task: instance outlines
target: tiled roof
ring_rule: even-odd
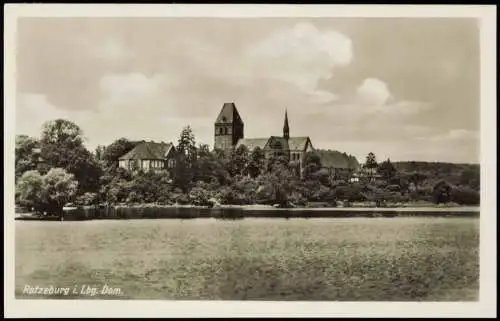
[[[161,160],[165,159],[170,152],[174,144],[170,143],[142,142],[137,145],[130,151],[124,155],[119,158],[120,160],[143,159],[155,160],[156,159]]]
[[[293,151],[294,150],[299,151],[297,150],[303,151],[306,147],[307,142],[309,139],[309,137],[290,137],[288,141],[289,148]]]
[[[237,149],[240,145],[244,145],[250,150],[254,150],[257,146],[263,149],[267,146],[271,147],[278,143],[282,145],[282,149],[296,151],[303,151],[306,147],[309,137],[290,137],[287,141],[285,138],[278,136],[272,136],[268,138],[248,138],[240,139],[236,146]]]
[[[234,121],[238,122],[242,122],[241,118],[234,103],[224,103],[224,104],[216,120],[216,123],[230,123]]]
[[[356,158],[353,156],[342,153],[338,151],[328,150],[316,150],[316,152],[319,156],[321,161],[322,166],[330,168],[344,168],[357,169],[359,168],[359,164]]]
[[[267,144],[269,140],[269,138],[250,138],[252,139],[247,138],[243,138],[238,141],[236,148],[237,148],[242,145],[245,145],[250,151],[258,147],[262,149],[264,149]]]
[[[289,150],[289,147],[288,142],[285,138],[277,136],[271,136],[269,139],[268,146],[272,149],[278,149],[285,150]]]

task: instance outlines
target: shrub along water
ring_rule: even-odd
[[[378,165],[374,154],[370,152],[362,172],[367,174],[358,182],[350,182],[349,175],[330,177],[328,171],[324,169],[319,152],[307,152],[303,165],[303,174],[299,175],[297,164],[289,161],[286,156],[265,158],[263,151],[258,148],[250,151],[243,146],[233,151],[210,151],[207,145],[195,146],[195,137],[189,127],[184,128],[180,136],[177,149],[184,156],[177,159],[177,165],[172,171],[129,171],[118,167],[118,158],[138,143],[121,138],[106,147],[100,146],[93,155],[83,145],[83,134],[76,124],[63,120],[57,120],[45,124],[41,141],[21,135],[16,138],[16,203],[39,212],[49,212],[60,213],[64,203],[73,202],[78,205],[109,206],[122,203],[129,204],[153,203],[171,205],[194,205],[198,206],[266,204],[282,207],[305,207],[309,204],[323,203],[330,207],[362,202],[374,204],[380,207],[407,203],[424,202],[440,204],[451,202],[461,205],[479,205],[479,165],[461,165],[438,163],[407,162],[391,163],[389,159]],[[41,159],[36,149],[37,145],[41,147]],[[353,159],[345,155],[351,164]]]

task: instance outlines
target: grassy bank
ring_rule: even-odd
[[[21,298],[34,298],[42,296],[22,295],[25,284],[35,286],[108,286],[122,289],[119,296],[98,295],[94,296],[77,295],[78,298],[135,299],[291,300],[374,300],[378,301],[413,300],[475,300],[478,292],[478,254],[479,220],[472,218],[392,218],[368,219],[336,219],[286,220],[252,219],[236,221],[195,220],[189,221],[157,220],[66,222],[16,222],[16,297]]]

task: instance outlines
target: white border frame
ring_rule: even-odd
[[[5,4],[4,9],[4,112],[4,214],[4,300],[6,317],[158,317],[241,317],[245,316],[288,317],[304,316],[325,317],[359,317],[496,317],[496,309],[496,133],[496,6],[492,5],[329,5],[232,5],[100,4]],[[392,302],[263,302],[241,301],[129,301],[63,300],[16,300],[14,296],[14,234],[15,230],[14,211],[14,154],[16,90],[15,74],[16,32],[16,19],[21,17],[126,17],[322,17],[466,17],[479,19],[480,24],[481,72],[481,199],[480,238],[480,298],[479,302],[450,303]]]

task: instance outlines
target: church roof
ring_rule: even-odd
[[[275,144],[280,144],[282,149],[296,151],[301,151],[305,150],[309,137],[290,137],[288,140],[282,137],[278,136],[271,136],[268,138],[248,138],[240,139],[235,147],[237,148],[241,145],[245,145],[249,150],[253,150],[257,147],[263,149],[269,145],[272,149]]]
[[[289,145],[287,139],[286,139],[283,137],[275,136],[271,136],[269,139],[268,146],[269,144],[270,148],[275,149],[289,150]]]
[[[348,169],[359,169],[359,164],[356,158],[353,156],[342,153],[338,151],[330,150],[316,150],[315,152],[319,155],[321,163],[323,167],[331,168]]]
[[[121,160],[137,160],[141,159],[156,160],[161,160],[165,159],[170,152],[174,147],[172,143],[141,142],[137,145],[130,151],[119,158]]]
[[[307,137],[290,137],[288,141],[288,143],[290,150],[301,150],[301,151],[305,149],[308,141],[309,139],[309,137],[305,136]]]
[[[267,144],[269,140],[269,138],[241,138],[237,143],[236,148],[240,147],[238,146],[244,145],[250,150],[252,150],[258,147],[263,150]]]
[[[242,120],[240,116],[234,103],[224,103],[224,104],[215,122],[216,123],[231,123],[235,121],[242,122]]]

